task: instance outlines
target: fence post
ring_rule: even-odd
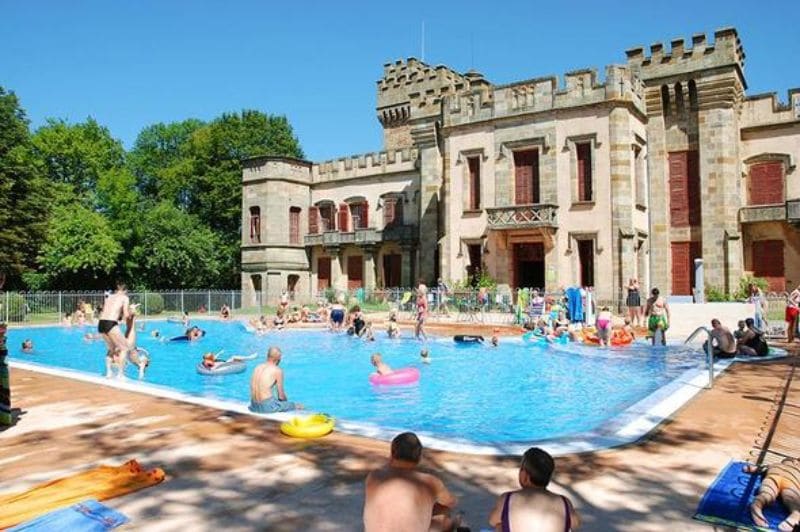
[[[181,309],[181,311],[182,315],[185,311],[184,300],[184,290],[182,289],[180,293]]]
[[[58,311],[59,315],[57,321],[60,323],[62,315],[63,315],[62,296],[62,291],[58,291]]]
[[[210,288],[207,292],[207,303],[206,312],[209,313],[211,312],[211,291]]]
[[[231,304],[230,306],[232,310],[235,308],[235,299],[234,292],[235,291],[231,290]]]
[[[5,293],[5,318],[4,322],[7,323],[9,322],[9,299],[10,301],[9,293],[7,290]]]
[[[147,308],[147,303],[148,299],[147,296],[147,292],[145,288],[143,291],[143,299],[144,299],[143,303],[144,309],[144,313],[145,317],[146,317],[148,313]]]

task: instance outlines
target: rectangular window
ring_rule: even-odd
[[[515,182],[515,203],[519,205],[536,204],[540,202],[539,161],[538,150],[527,150],[523,151],[514,152]]]
[[[289,214],[289,244],[300,244],[300,219],[301,209],[298,207],[291,207]]]
[[[479,210],[481,207],[481,178],[480,157],[477,156],[467,158],[469,175],[468,178],[468,189],[467,193],[468,197],[467,206],[468,210]]]
[[[695,226],[701,223],[700,185],[699,170],[699,153],[695,150],[690,151],[676,152],[669,153],[670,220],[671,227],[682,227]]]
[[[584,287],[594,287],[594,240],[578,240],[577,242],[580,272],[580,284]]]
[[[349,256],[347,260],[348,290],[354,290],[363,287],[363,256],[359,255],[357,256]]]
[[[336,230],[335,209],[334,205],[330,203],[319,206],[319,214],[321,230],[323,232]]]
[[[577,172],[578,184],[578,201],[583,202],[588,202],[593,201],[592,163],[592,142],[576,143]]]
[[[349,232],[350,228],[349,223],[350,211],[349,206],[345,203],[339,204],[338,217],[338,224],[340,232]]]
[[[751,165],[749,175],[749,205],[762,205],[779,204],[784,202],[784,189],[783,166],[782,162],[775,161]]]
[[[647,205],[646,173],[644,156],[643,155],[643,149],[639,146],[635,146],[633,149],[634,163],[634,194],[636,205],[644,207]]]
[[[384,226],[389,227],[395,225],[402,225],[403,221],[403,201],[401,197],[389,197],[384,200],[383,207],[383,212]]]
[[[324,290],[331,286],[331,257],[320,257],[317,261],[318,290]]]
[[[256,243],[261,243],[260,213],[260,207],[250,207],[250,241]]]
[[[350,204],[350,209],[352,224],[354,229],[363,229],[368,227],[368,205],[366,201],[362,202]]]

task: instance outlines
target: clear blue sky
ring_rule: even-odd
[[[748,94],[777,91],[784,102],[787,88],[800,87],[800,9],[789,0],[627,2],[606,0],[565,2],[519,1],[490,2],[410,1],[399,2],[293,1],[75,1],[0,0],[0,85],[17,93],[35,128],[52,116],[79,122],[91,114],[129,148],[144,125],[195,117],[207,120],[223,112],[251,108],[288,116],[309,159],[318,160],[382,149],[382,136],[375,114],[375,81],[381,76],[383,63],[420,54],[421,21],[426,21],[425,61],[464,71],[473,66],[493,82],[502,83],[585,68],[625,62],[625,49],[703,32],[711,35],[716,28],[735,25],[745,46]]]

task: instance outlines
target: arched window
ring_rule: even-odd
[[[679,114],[683,113],[684,109],[683,91],[681,83],[677,82],[674,86],[675,95],[676,111]]]
[[[260,211],[260,207],[255,206],[249,208],[250,217],[250,221],[249,225],[250,229],[250,242],[261,243]]]
[[[689,100],[690,106],[690,110],[695,111],[698,109],[698,104],[697,89],[696,84],[694,80],[689,80],[688,85]]]
[[[661,90],[662,112],[664,116],[668,116],[670,113],[670,106],[669,87],[666,85],[662,85]]]

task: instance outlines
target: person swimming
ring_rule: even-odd
[[[500,329],[498,328],[494,328],[493,330],[493,334],[490,340],[492,347],[498,347],[499,343],[499,339],[498,335],[500,331]]]
[[[379,375],[387,375],[393,372],[392,368],[382,361],[382,357],[381,354],[376,352],[371,357],[371,363],[376,369],[376,373]]]
[[[34,347],[33,342],[31,339],[26,339],[22,342],[21,347],[21,349],[23,353],[31,353],[34,351]]]
[[[420,352],[421,362],[425,364],[429,364],[431,363],[431,359],[429,355],[429,351],[427,348],[423,348]]]

